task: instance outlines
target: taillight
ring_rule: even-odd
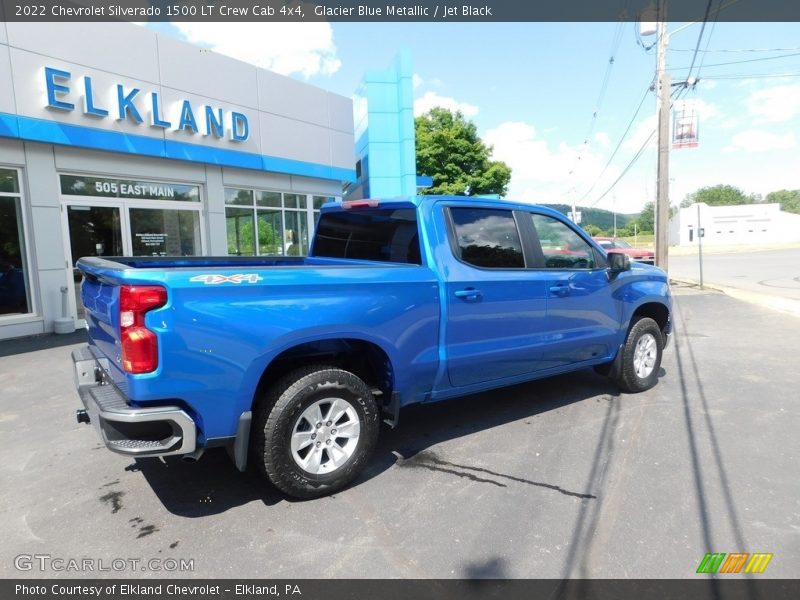
[[[158,366],[158,346],[156,334],[145,327],[144,320],[146,312],[165,305],[167,301],[167,293],[165,288],[160,286],[128,285],[120,287],[119,305],[120,311],[119,315],[122,362],[123,369],[127,372],[135,374],[153,372]]]

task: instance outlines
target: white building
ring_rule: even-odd
[[[75,260],[86,255],[112,256],[305,254],[319,207],[329,199],[341,197],[343,183],[356,181],[352,105],[351,99],[126,23],[0,23],[0,339],[49,332],[64,311],[80,327],[83,316]]]
[[[781,211],[779,203],[720,206],[710,206],[704,203],[696,203],[679,211],[670,221],[670,245],[695,245],[698,241],[698,227],[704,231],[703,244],[715,245],[726,244],[754,244],[800,242],[800,215]]]

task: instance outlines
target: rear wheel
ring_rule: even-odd
[[[634,393],[644,391],[651,388],[657,383],[663,352],[663,337],[658,325],[652,318],[640,317],[632,323],[621,351],[621,363],[615,381],[624,391]]]
[[[314,498],[334,492],[351,482],[365,467],[375,446],[379,430],[379,414],[374,398],[365,383],[354,374],[334,367],[314,366],[293,371],[279,381],[270,391],[258,410],[255,434],[257,463],[273,484],[287,494],[301,498]]]

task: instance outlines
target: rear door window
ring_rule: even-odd
[[[354,259],[422,265],[420,245],[415,209],[353,209],[337,212],[327,212],[322,214],[317,225],[313,252],[313,256],[321,257]]]
[[[495,269],[504,269],[525,268],[525,263],[519,231],[512,210],[454,207],[449,210],[455,236],[453,250],[457,257],[464,262],[477,267]]]

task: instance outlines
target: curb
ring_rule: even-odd
[[[800,300],[778,297],[760,293],[748,291],[716,284],[703,282],[703,288],[723,293],[731,297],[756,305],[796,317],[800,319]],[[670,282],[700,287],[700,283],[692,279],[671,277]]]

